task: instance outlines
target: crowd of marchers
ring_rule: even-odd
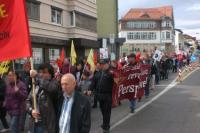
[[[89,133],[91,126],[91,108],[97,108],[99,106],[103,118],[101,127],[103,133],[109,133],[110,129],[110,123],[112,104],[112,94],[114,81],[113,72],[115,70],[120,69],[126,66],[133,66],[138,64],[138,63],[151,65],[151,70],[149,74],[150,80],[148,80],[148,88],[144,90],[146,98],[148,98],[150,94],[150,90],[156,90],[156,84],[159,84],[160,80],[167,80],[170,72],[176,73],[178,68],[182,67],[190,62],[190,58],[187,57],[179,59],[177,55],[171,56],[163,56],[161,60],[157,61],[151,56],[137,60],[135,54],[130,54],[127,58],[126,61],[124,57],[117,61],[111,61],[108,59],[99,60],[96,65],[96,69],[93,73],[90,69],[90,65],[87,62],[86,58],[78,61],[74,66],[70,65],[70,61],[67,57],[63,62],[62,66],[59,70],[48,63],[42,64],[35,70],[31,70],[30,63],[27,61],[23,66],[23,71],[17,72],[14,70],[10,69],[7,73],[0,76],[0,119],[4,128],[0,132],[5,132],[20,133],[24,132],[33,133]],[[134,99],[130,101],[130,113],[135,113],[136,103],[142,99]],[[35,94],[34,96],[32,86],[35,86],[34,90]],[[31,82],[34,77],[35,82]]]

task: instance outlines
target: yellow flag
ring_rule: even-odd
[[[72,39],[71,46],[71,65],[75,66],[73,65],[75,65],[77,56],[76,53],[73,41]]]
[[[0,74],[4,74],[4,73],[8,72],[9,68],[9,65],[10,61],[3,61],[5,62],[0,62]]]
[[[87,59],[87,63],[90,65],[91,71],[93,71],[94,73],[95,69],[94,56],[94,54],[93,49],[91,49]]]

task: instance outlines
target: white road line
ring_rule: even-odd
[[[151,99],[151,100],[147,102],[143,105],[141,106],[137,109],[136,109],[134,114],[129,113],[128,115],[113,125],[111,126],[110,130],[114,129],[115,128],[130,118],[135,115],[140,111],[146,107],[159,98],[168,91],[178,84],[178,82],[176,82],[177,78],[175,78],[166,88],[157,95]],[[191,74],[197,70],[197,69],[193,71],[188,74],[184,79],[185,79],[191,75]]]

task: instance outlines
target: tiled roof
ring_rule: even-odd
[[[121,20],[161,20],[161,17],[166,16],[172,18],[173,18],[173,7],[171,6],[163,6],[165,7],[149,8],[133,8],[129,10],[127,14],[123,17],[122,18]]]

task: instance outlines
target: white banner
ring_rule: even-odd
[[[100,48],[100,59],[108,59],[109,58],[108,55],[108,49],[106,48]]]

